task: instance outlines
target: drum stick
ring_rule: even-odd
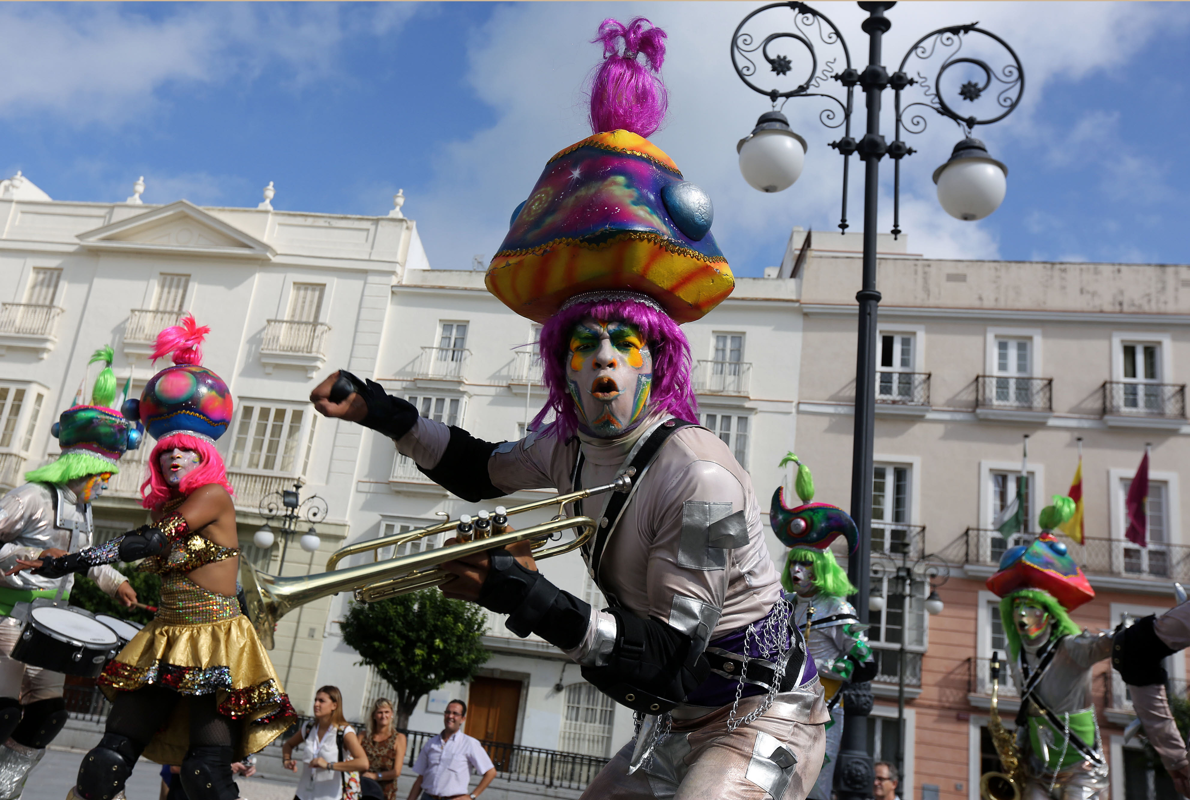
[[[152,606],[137,602],[133,602],[133,606],[141,609],[156,613],[158,611],[158,607]]]

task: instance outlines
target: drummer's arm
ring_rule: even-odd
[[[95,582],[104,593],[111,597],[115,597],[121,585],[129,580],[111,565],[101,565],[88,569],[86,575]]]
[[[37,559],[43,548],[19,544],[13,541],[18,536],[35,520],[39,513],[52,515],[53,510],[46,495],[47,508],[39,508],[36,496],[28,485],[12,491],[0,498],[0,542],[4,542],[0,549],[0,571],[6,572],[14,566],[18,559]]]

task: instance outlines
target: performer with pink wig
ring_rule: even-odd
[[[671,158],[645,138],[664,118],[665,91],[656,73],[664,59],[665,34],[639,17],[626,25],[607,19],[598,32],[606,56],[592,87],[591,118],[595,134],[555,154],[511,221],[509,232],[487,271],[487,288],[515,312],[543,324],[539,347],[548,399],[524,440],[494,444],[419,415],[412,405],[341,369],[311,393],[316,409],[326,415],[355,421],[387,436],[432,479],[471,502],[529,488],[602,486],[629,475],[633,491],[591,498],[571,509],[601,522],[583,557],[610,607],[599,610],[550,582],[537,569],[526,546],[444,565],[457,576],[443,591],[508,616],[507,627],[521,637],[533,632],[563,650],[597,689],[638,712],[638,733],[589,785],[584,798],[805,798],[823,764],[825,709],[823,692],[765,543],[761,510],[748,474],[717,435],[699,426],[691,379],[691,353],[679,324],[700,318],[732,292],[733,274],[710,233],[713,209],[705,191],[685,180]]]
[[[139,400],[125,402],[124,417],[142,421],[157,442],[149,459],[150,475],[142,486],[143,505],[151,511],[152,523],[102,545],[61,557],[17,562],[35,574],[55,577],[118,561],[142,561],[141,569],[161,575],[161,601],[157,615],[106,667],[97,681],[114,705],[99,745],[84,757],[72,796],[89,800],[111,800],[122,795],[124,785],[140,755],[163,764],[181,764],[181,782],[191,800],[236,800],[240,794],[232,778],[231,764],[263,748],[291,725],[296,716],[250,621],[242,612],[235,593],[239,554],[235,512],[225,468],[213,442],[228,428],[234,405],[224,380],[202,365],[201,345],[208,331],[188,315],[181,323],[158,335],[153,360],[171,354],[173,363],[150,380]]]

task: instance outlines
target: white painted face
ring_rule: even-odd
[[[161,452],[159,459],[159,465],[165,481],[170,487],[178,487],[182,479],[200,465],[201,461],[199,456],[195,451],[178,448]]]
[[[571,335],[566,370],[569,391],[575,403],[580,429],[586,434],[602,438],[615,438],[634,428],[645,416],[649,400],[653,373],[652,357],[647,343],[639,331],[631,324],[620,320],[604,321],[588,316],[578,323]]]
[[[1014,608],[1013,618],[1022,640],[1027,644],[1037,644],[1045,642],[1049,639],[1052,622],[1050,615],[1046,610],[1038,606],[1027,603],[1017,603]]]
[[[813,583],[816,577],[813,565],[807,562],[793,562],[789,564],[788,575],[794,591],[800,597],[810,597],[818,593]]]

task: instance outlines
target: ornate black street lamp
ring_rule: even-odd
[[[766,5],[745,17],[732,36],[731,59],[742,82],[774,104],[738,146],[741,173],[752,186],[766,192],[781,191],[793,184],[801,173],[806,151],[805,139],[793,132],[777,104],[793,97],[818,97],[828,104],[818,117],[827,128],[842,128],[843,136],[829,145],[844,156],[841,231],[846,231],[850,155],[856,154],[865,164],[862,286],[857,295],[859,310],[851,498],[851,512],[865,542],[870,542],[875,398],[877,311],[880,295],[876,288],[877,219],[880,160],[887,154],[894,162],[894,236],[899,235],[900,160],[916,152],[901,139],[902,132],[918,134],[926,130],[925,108],[957,123],[963,136],[948,161],[933,173],[941,205],[950,215],[967,220],[983,219],[997,208],[1005,195],[1007,168],[989,155],[985,146],[971,135],[975,127],[999,121],[1018,106],[1024,87],[1024,71],[1016,54],[1003,40],[973,24],[936,29],[914,43],[891,75],[882,64],[882,37],[892,24],[884,15],[894,2],[859,2],[868,15],[861,27],[868,36],[868,65],[860,71],[853,66],[848,48],[838,28],[827,17],[799,1]],[[845,723],[835,787],[841,800],[870,797],[873,785],[872,759],[866,752],[867,718],[873,703],[868,684],[845,688]],[[870,560],[866,543],[849,562],[849,576],[863,598],[870,594]],[[895,137],[889,144],[880,133],[881,101],[885,89],[895,92]],[[854,89],[858,86],[865,92],[867,113],[865,134],[858,140],[851,135]],[[782,13],[780,26],[792,29],[767,33],[763,23]],[[922,99],[902,107],[902,93],[915,86]],[[772,72],[759,84],[758,63],[762,60]],[[984,51],[990,49],[1004,64],[994,68]],[[868,619],[867,602],[855,603],[862,620]],[[922,72],[940,58],[941,62],[930,79]],[[951,104],[966,103],[973,113],[963,115]]]
[[[277,574],[281,575],[289,540],[296,535],[302,519],[311,524],[299,540],[299,545],[303,551],[314,553],[322,544],[314,524],[325,519],[328,509],[326,501],[316,494],[303,501],[299,496],[303,482],[300,478],[293,484],[293,489],[270,493],[260,501],[259,514],[265,518],[265,522],[255,533],[253,539],[255,546],[265,550],[271,549],[276,539],[270,523],[276,522],[281,531],[282,546]]]

